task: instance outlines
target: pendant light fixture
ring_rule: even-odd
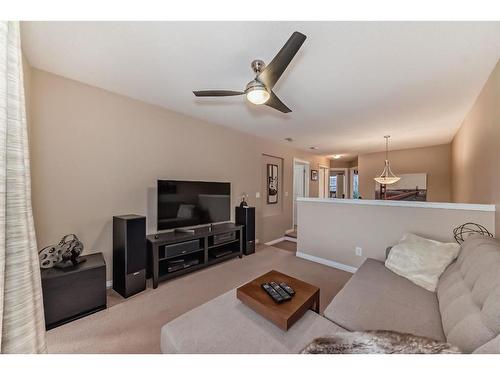
[[[391,170],[388,155],[389,151],[388,150],[388,143],[390,136],[391,135],[387,135],[383,137],[386,139],[386,151],[385,166],[380,176],[373,179],[380,184],[385,185],[392,184],[398,182],[400,179],[400,177],[397,177]]]

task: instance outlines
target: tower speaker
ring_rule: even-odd
[[[243,231],[243,254],[248,255],[255,253],[255,207],[236,207],[235,216],[235,221],[237,225],[244,225]]]
[[[137,215],[113,216],[113,289],[123,296],[128,297],[146,289],[146,217]]]

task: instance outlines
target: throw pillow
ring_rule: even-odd
[[[448,343],[436,341],[429,338],[409,334],[390,331],[378,330],[380,331],[350,332],[339,333],[331,336],[321,337],[314,340],[301,351],[301,354],[456,354],[460,353],[459,349]]]
[[[444,243],[428,239],[409,233],[404,235],[400,242],[391,249],[385,263],[386,267],[395,273],[408,279],[414,283],[430,291],[435,292],[439,278],[451,262],[455,260],[458,255],[460,247],[457,243]]]

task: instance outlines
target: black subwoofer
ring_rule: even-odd
[[[53,268],[47,269],[41,269],[41,277],[42,285],[46,329],[51,329],[63,324],[106,308],[106,265],[101,252],[80,257],[87,260],[75,266],[64,269]]]
[[[137,215],[113,216],[113,289],[126,298],[141,291],[145,290],[146,286],[146,217]]]
[[[235,216],[235,223],[238,225],[244,225],[243,231],[243,253],[246,255],[254,254],[255,250],[255,207],[236,207]]]

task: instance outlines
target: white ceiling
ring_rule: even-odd
[[[450,141],[469,110],[500,56],[500,23],[472,22],[22,22],[22,47],[32,66],[57,74],[214,123],[283,142],[285,137],[293,137],[295,146],[306,149],[315,145],[319,154],[353,154],[384,150],[384,134],[391,134],[391,148],[398,149],[446,143]],[[273,91],[294,111],[288,115],[264,106],[253,106],[242,97],[206,99],[193,97],[192,89],[223,89],[242,90],[253,77],[249,63],[258,57],[268,63],[295,29],[307,35],[307,40]]]

